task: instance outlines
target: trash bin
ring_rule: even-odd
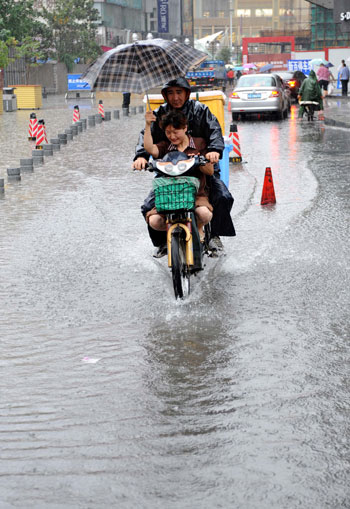
[[[208,106],[212,114],[214,114],[218,120],[220,124],[223,135],[225,132],[224,109],[224,105],[226,97],[222,91],[216,90],[204,92],[191,93],[190,98],[196,100],[203,103]],[[157,108],[165,102],[163,96],[160,94],[152,94],[147,97],[149,97],[150,105],[153,110]],[[143,102],[147,104],[147,99],[145,95],[143,101]],[[148,110],[148,104],[147,107]]]
[[[14,93],[15,88],[13,87],[4,87],[3,90],[3,110],[7,112],[17,111],[17,98],[15,94]]]
[[[230,153],[233,149],[233,144],[230,138],[225,136],[224,138],[225,146],[221,160],[219,160],[220,173],[220,177],[227,187],[229,186],[229,155]]]

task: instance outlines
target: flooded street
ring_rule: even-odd
[[[7,183],[6,168],[31,155],[32,146],[27,140],[29,112],[22,111],[0,115],[0,177],[5,177],[7,187],[0,203],[0,335],[1,339],[0,416],[0,508],[78,508],[213,509],[349,508],[349,219],[349,130],[326,126],[321,122],[299,122],[295,105],[288,120],[282,122],[253,120],[237,124],[244,163],[230,166],[230,189],[235,199],[232,215],[238,236],[224,239],[226,257],[211,260],[195,281],[190,299],[176,303],[174,299],[170,274],[164,258],[156,261],[139,208],[154,178],[149,174],[130,171],[138,133],[144,124],[142,113],[89,128],[30,174],[22,174],[22,182]],[[73,109],[61,101],[44,108],[37,117],[45,119],[50,139],[70,125]],[[271,166],[277,201],[274,207],[260,207],[265,168]],[[86,101],[81,106],[82,117],[98,112],[96,104]],[[230,119],[226,111],[226,135]]]

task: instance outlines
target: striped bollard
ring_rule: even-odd
[[[230,151],[229,158],[230,162],[235,162],[233,163],[242,162],[241,148],[240,147],[239,137],[236,124],[231,124],[230,126],[230,130],[229,137],[233,145],[233,149],[231,153]]]
[[[77,104],[75,107],[74,105],[73,116],[73,123],[78,122],[80,119],[80,112],[79,107]]]
[[[36,139],[38,123],[37,118],[35,113],[31,113],[30,116],[29,125],[28,136],[28,140],[34,140]]]
[[[43,119],[43,124],[44,136],[44,140],[47,145],[48,142],[47,137],[46,128],[44,120]]]
[[[102,120],[106,119],[105,118],[105,116],[103,102],[102,100],[99,100],[98,112],[101,116]]]
[[[46,137],[46,133],[44,129],[44,119],[43,121],[42,119],[38,121],[38,126],[36,138],[36,149],[38,150],[42,150],[43,148],[43,144],[45,143]]]

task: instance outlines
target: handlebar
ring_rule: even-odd
[[[195,158],[195,164],[200,166],[204,166],[206,164],[211,162],[202,155],[197,155],[193,157]],[[154,162],[150,162],[148,161],[145,167],[145,171],[149,171],[152,172],[158,169],[156,167],[156,161],[158,160],[154,160]]]

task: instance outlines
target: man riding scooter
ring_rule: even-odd
[[[189,99],[191,90],[190,86],[185,78],[177,78],[165,84],[162,90],[162,94],[166,102],[153,112],[156,118],[152,125],[151,130],[154,143],[158,143],[167,139],[159,124],[162,117],[171,110],[180,110],[186,115],[188,122],[188,132],[194,137],[201,137],[205,139],[208,151],[206,157],[211,163],[215,163],[215,175],[206,178],[210,191],[210,201],[214,208],[211,224],[211,235],[210,248],[215,251],[221,251],[223,247],[219,236],[234,236],[235,232],[230,213],[233,202],[233,197],[225,185],[220,179],[218,163],[224,149],[224,143],[220,125],[216,117],[212,114],[207,106],[197,101]],[[140,134],[133,165],[134,169],[139,170],[144,169],[150,156],[145,150],[143,144],[144,129]],[[149,228],[149,232],[152,242],[158,249],[156,256],[163,256],[166,252],[166,237],[164,232],[158,232]],[[154,207],[154,195],[152,191],[145,200],[141,209],[144,216]]]

